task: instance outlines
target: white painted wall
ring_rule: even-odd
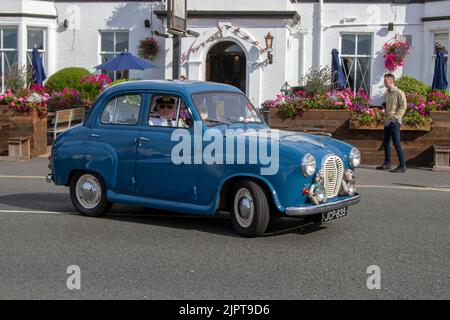
[[[205,63],[209,50],[218,43],[226,40],[234,42],[241,46],[246,55],[247,61],[247,93],[253,103],[258,104],[267,99],[271,98],[278,93],[284,81],[288,78],[286,69],[288,56],[286,54],[287,35],[288,31],[284,20],[275,19],[271,20],[230,19],[223,20],[213,19],[196,19],[193,21],[189,21],[189,28],[201,34],[198,38],[184,38],[182,41],[182,53],[187,53],[189,49],[195,47],[204,42],[218,31],[220,25],[230,25],[233,27],[228,32],[224,28],[222,37],[208,43],[195,54],[191,53],[188,60],[182,65],[182,71],[189,79],[200,80],[205,80],[206,74]],[[260,49],[242,39],[231,31],[238,26],[241,31],[249,35],[252,40],[257,41],[262,48],[265,48],[265,36],[269,31],[274,36],[273,49],[274,60],[272,66],[266,62],[267,58],[267,53],[260,53]],[[166,61],[166,78],[171,78],[172,73],[171,58],[172,54],[171,47],[172,47],[171,40],[167,40],[166,46],[168,50]]]
[[[319,31],[319,26],[317,22],[318,10],[318,3],[297,4],[293,6],[301,13],[302,19],[301,26],[306,33],[304,46],[305,54],[305,66],[318,68],[319,52],[322,66],[331,64],[331,50],[335,48],[341,51],[341,33],[367,33],[372,35],[373,42],[372,49],[371,93],[376,103],[380,103],[384,92],[383,75],[386,71],[384,67],[383,48],[384,43],[395,39],[396,35],[412,35],[412,47],[409,55],[406,60],[405,67],[399,69],[394,73],[398,76],[408,74],[418,78],[422,78],[422,70],[421,66],[422,56],[422,23],[420,19],[423,15],[423,4],[417,4],[402,5],[396,4],[376,4],[371,5],[354,3],[350,4],[329,3],[325,2],[323,13],[323,41],[321,51],[317,45],[317,35]],[[395,23],[395,31],[388,32],[387,25],[390,21]],[[352,18],[354,21],[343,21],[347,18]]]
[[[270,31],[274,37],[274,61],[272,65],[263,64],[268,55],[259,53],[255,47],[230,33],[208,45],[189,57],[182,67],[182,73],[193,79],[204,80],[206,55],[211,46],[223,40],[232,40],[239,44],[247,54],[248,63],[248,94],[254,103],[258,104],[275,95],[286,80],[292,85],[297,85],[299,76],[312,67],[331,64],[331,49],[340,49],[340,37],[343,32],[358,32],[373,34],[371,92],[375,102],[379,104],[383,91],[382,76],[385,72],[382,54],[383,44],[398,35],[412,35],[412,48],[404,67],[396,71],[396,75],[409,74],[430,84],[433,72],[432,51],[433,36],[436,31],[450,32],[450,20],[422,22],[421,17],[450,15],[450,0],[420,4],[388,4],[384,3],[360,4],[325,3],[323,14],[323,45],[318,47],[318,3],[292,3],[288,0],[188,0],[188,10],[209,10],[274,11],[297,10],[301,17],[301,23],[297,26],[287,25],[287,21],[280,19],[213,19],[193,18],[188,20],[188,27],[200,33],[200,38],[182,38],[182,53],[205,40],[214,33],[219,25],[230,24],[234,27],[239,27],[264,48],[264,36]],[[47,62],[49,75],[61,68],[73,66],[85,67],[91,70],[100,63],[100,43],[99,30],[129,30],[129,51],[136,54],[139,41],[150,35],[151,30],[165,31],[164,22],[151,13],[153,9],[163,9],[159,3],[141,2],[60,2],[29,0],[1,0],[0,12],[18,12],[57,15],[58,19],[0,17],[0,25],[16,25],[19,29],[19,43],[20,61],[25,61],[26,31],[27,26],[39,26],[47,28]],[[130,76],[148,79],[172,78],[172,39],[157,38],[162,51],[154,62],[161,68],[143,71],[131,71]],[[149,30],[144,27],[144,19],[151,19],[153,24]],[[387,32],[388,22],[395,22],[395,31]],[[69,20],[69,29],[60,27],[65,18]],[[356,18],[353,22],[344,22],[343,18]]]
[[[266,11],[282,11],[287,9],[291,1],[287,0],[221,0],[223,1],[211,0],[206,1],[204,0],[188,0],[187,2],[188,10],[203,10],[207,11],[211,10],[224,11],[238,10],[247,11],[253,11],[257,10]]]
[[[56,62],[58,69],[74,66],[86,68],[93,71],[94,67],[101,63],[100,56],[100,30],[129,30],[129,52],[137,55],[139,41],[150,36],[152,28],[161,29],[161,21],[152,14],[152,10],[157,8],[158,4],[146,2],[95,2],[91,3],[75,2],[56,2],[56,7],[59,14],[59,21],[69,19],[69,29],[58,28],[56,36],[58,53]],[[164,77],[164,65],[165,41],[157,37],[161,49],[160,53],[154,63],[161,67],[157,69],[150,69],[143,71],[130,71],[130,78],[159,79]],[[144,19],[152,20],[153,24],[150,29],[145,28]]]

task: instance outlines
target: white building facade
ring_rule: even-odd
[[[431,85],[434,68],[435,44],[439,43],[447,49],[450,42],[450,0],[433,1],[419,0],[380,0],[376,1],[298,0],[188,0],[188,29],[199,33],[199,37],[186,37],[182,39],[182,57],[181,74],[190,79],[216,81],[229,83],[240,87],[256,105],[275,96],[286,81],[292,86],[299,85],[299,78],[311,69],[316,69],[331,64],[331,49],[338,49],[347,74],[350,86],[356,91],[361,88],[369,92],[376,103],[380,103],[383,91],[383,75],[386,71],[384,66],[383,47],[385,43],[397,39],[407,39],[411,48],[404,65],[395,72],[396,76],[410,75]],[[160,47],[160,51],[153,63],[160,67],[143,71],[130,71],[130,78],[159,79],[172,78],[172,39],[153,35],[155,31],[166,32],[166,1],[125,1],[103,0],[92,1],[44,0],[1,0],[0,11],[0,53],[2,89],[4,90],[4,78],[14,64],[25,66],[30,63],[29,55],[34,46],[42,52],[45,67],[48,76],[65,67],[83,67],[93,71],[95,66],[121,52],[127,51],[137,55],[139,40],[154,36]],[[269,65],[265,37],[270,32],[273,37],[273,63]],[[450,69],[447,65],[447,73],[450,79]]]

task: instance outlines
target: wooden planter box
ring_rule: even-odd
[[[298,116],[294,118],[287,118],[277,110],[271,110],[268,121],[269,127],[285,130],[299,131],[311,129],[321,129],[323,132],[332,133],[341,127],[346,125],[347,121],[351,115],[350,111],[342,110],[332,110],[318,109],[316,110],[310,110],[302,114],[302,116]]]
[[[293,119],[287,119],[278,114],[278,110],[272,110],[269,114],[268,120],[270,127],[282,130],[299,131],[303,131],[307,128],[321,128],[325,131],[332,134],[333,138],[347,142],[359,148],[362,153],[362,163],[366,165],[380,165],[384,160],[383,138],[384,136],[384,123],[377,126],[373,125],[366,127],[360,125],[354,121],[350,121],[351,115],[350,111],[332,110],[314,110],[304,113],[302,117],[297,117]],[[431,132],[431,122],[420,128],[414,127],[402,126],[402,135],[401,140],[407,162],[407,166],[414,166],[433,167],[433,154],[432,145],[439,145],[450,146],[450,111],[431,112],[433,130]],[[397,157],[394,149],[392,146],[392,165],[396,165]]]
[[[439,122],[441,122],[450,123],[450,111],[432,111],[430,114],[432,119],[434,123]]]
[[[349,122],[349,129],[354,130],[384,130],[384,123],[379,123],[361,124],[358,120],[350,119]],[[424,124],[420,126],[416,126],[404,124],[401,127],[401,131],[417,131],[430,132],[431,130],[431,121],[428,121]]]
[[[47,118],[39,118],[35,112],[25,113],[22,114],[10,112],[8,106],[2,105],[4,106],[0,106],[0,121],[8,121],[10,125],[0,131],[0,140],[1,142],[0,149],[4,148],[5,142],[7,150],[7,142],[8,138],[14,138],[20,136],[31,136],[31,156],[34,157],[42,155],[47,153]]]

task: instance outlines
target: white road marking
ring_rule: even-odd
[[[0,213],[20,213],[31,214],[29,213],[36,214],[52,214],[56,215],[69,214],[75,214],[75,212],[66,212],[48,211],[29,210],[6,210],[0,209]]]
[[[0,178],[10,178],[27,179],[44,179],[47,177],[43,176],[29,176],[13,175],[0,175]]]
[[[373,185],[356,185],[357,188],[374,188],[393,189],[404,190],[425,191],[448,192],[450,193],[450,187],[429,187],[423,186],[425,187],[407,186],[393,186]]]

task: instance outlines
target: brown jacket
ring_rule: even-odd
[[[407,102],[405,94],[403,91],[394,86],[391,90],[387,90],[384,96],[386,104],[386,120],[390,121],[394,121],[401,120],[406,111],[407,107]]]

